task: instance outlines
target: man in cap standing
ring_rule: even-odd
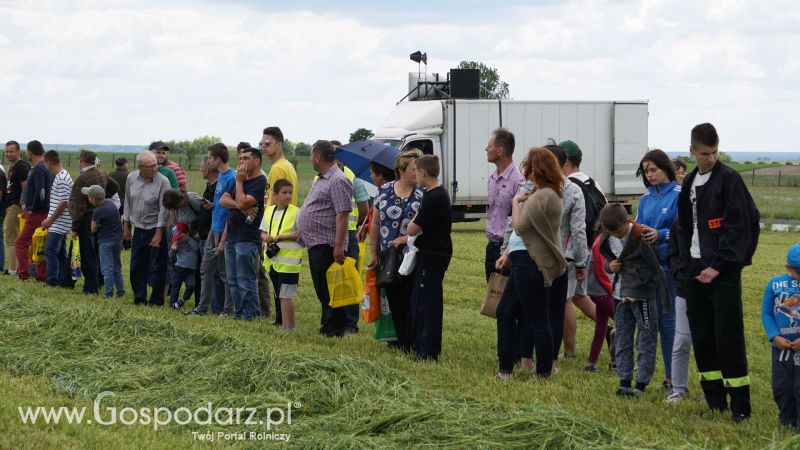
[[[74,183],[68,202],[68,207],[72,221],[72,236],[78,238],[81,257],[81,270],[84,279],[83,294],[99,294],[99,269],[96,239],[91,230],[92,215],[94,208],[80,190],[84,187],[89,187],[93,185],[99,185],[105,189],[107,197],[111,197],[119,192],[119,187],[115,181],[95,167],[97,156],[95,152],[83,150],[78,156],[80,172]]]
[[[184,171],[178,164],[173,161],[169,160],[169,148],[163,141],[157,141],[150,144],[150,149],[155,155],[159,165],[165,167],[173,172],[176,178],[176,182],[180,190],[184,192],[188,192],[186,181],[186,176]]]

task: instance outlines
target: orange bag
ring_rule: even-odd
[[[377,285],[377,271],[374,267],[366,270],[365,282],[362,305],[362,315],[365,322],[372,323],[376,321],[381,315],[381,303],[380,290]]]

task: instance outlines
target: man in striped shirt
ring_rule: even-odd
[[[169,160],[169,147],[161,141],[157,141],[150,145],[150,150],[155,154],[158,164],[163,166],[173,171],[176,177],[179,189],[184,192],[188,192],[185,172],[178,164],[173,161]]]
[[[72,219],[67,205],[73,185],[73,181],[69,173],[61,166],[59,154],[54,150],[48,150],[44,155],[44,162],[48,171],[54,175],[50,196],[49,210],[47,218],[42,222],[42,228],[48,229],[45,251],[47,272],[47,285],[52,286],[64,286],[67,261],[66,248],[66,236],[71,230]]]
[[[353,194],[352,184],[336,164],[333,156],[334,146],[328,141],[319,140],[312,147],[310,162],[319,175],[304,202],[298,216],[300,239],[308,250],[310,270],[315,290],[321,304],[322,312],[320,334],[328,337],[343,336],[346,325],[345,308],[331,308],[326,277],[327,270],[333,262],[343,264],[348,241],[347,235],[349,215],[352,209],[351,198]]]

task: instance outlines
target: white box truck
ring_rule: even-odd
[[[492,131],[499,127],[505,127],[514,133],[516,139],[515,164],[519,164],[531,147],[544,145],[549,137],[558,142],[571,139],[581,147],[583,154],[582,170],[597,181],[609,200],[628,204],[645,192],[642,181],[634,176],[640,160],[648,149],[648,104],[646,100],[632,101],[535,101],[448,98],[399,102],[371,138],[403,149],[418,148],[425,153],[438,155],[442,164],[441,181],[451,196],[454,220],[475,220],[484,216],[488,205],[487,180],[495,167],[486,160],[485,147]]]

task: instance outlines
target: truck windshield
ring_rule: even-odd
[[[371,140],[385,144],[394,147],[399,148],[400,146],[400,142],[402,142],[398,139],[371,139]]]

